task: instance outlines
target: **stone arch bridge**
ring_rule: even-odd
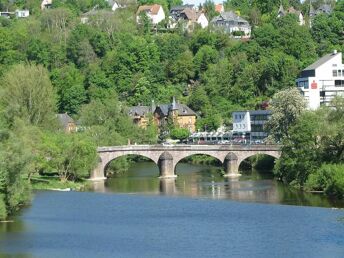
[[[277,145],[171,145],[167,146],[161,145],[130,145],[126,146],[100,147],[97,150],[99,157],[99,162],[96,168],[91,172],[91,179],[94,180],[105,179],[106,168],[111,161],[119,157],[132,154],[146,157],[150,159],[159,166],[160,178],[167,178],[176,177],[175,172],[175,167],[179,161],[191,155],[202,154],[211,156],[221,161],[224,166],[225,176],[232,177],[240,176],[238,168],[239,170],[240,163],[247,158],[259,154],[265,154],[279,159],[281,152],[281,146]]]

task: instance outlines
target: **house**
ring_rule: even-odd
[[[196,131],[196,122],[197,114],[191,109],[187,106],[183,104],[177,103],[174,97],[172,103],[168,104],[158,105],[155,110],[153,115],[156,122],[159,127],[163,126],[167,124],[169,120],[173,122],[173,124],[181,128],[186,128],[192,133]]]
[[[52,4],[52,0],[43,0],[41,3],[41,10],[47,9],[51,8]]]
[[[303,14],[302,15],[301,11],[296,10],[292,7],[289,7],[287,11],[285,11],[282,4],[281,4],[279,8],[277,17],[279,18],[282,17],[286,16],[287,14],[291,14],[295,15],[298,19],[299,24],[300,26],[305,25],[305,22]]]
[[[30,13],[29,15],[29,10],[18,10],[18,8],[15,12],[15,16],[18,18],[25,18],[29,17]]]
[[[218,13],[223,13],[224,12],[224,8],[223,4],[215,4],[215,11]]]
[[[118,9],[127,7],[126,6],[126,5],[121,3],[118,1],[111,0],[107,0],[108,4],[111,8],[112,11],[116,11]]]
[[[6,18],[10,19],[10,18],[13,13],[6,11],[4,12],[0,12],[0,16]]]
[[[151,21],[154,26],[165,19],[165,14],[163,9],[161,5],[155,4],[152,5],[144,5],[139,7],[136,13],[137,18],[137,23],[140,23],[140,15],[142,15],[142,13],[145,13]]]
[[[66,113],[62,113],[64,114],[57,114],[57,117],[61,127],[63,128],[66,133],[76,132],[77,131],[77,127],[75,121]]]
[[[176,28],[179,24],[183,24],[185,29],[192,31],[195,25],[195,24],[199,24],[202,28],[206,28],[208,25],[208,21],[206,17],[203,12],[199,11],[194,10],[196,9],[190,7],[190,5],[185,5],[183,6],[178,6],[171,8],[170,12],[169,21],[169,28]]]
[[[344,66],[342,62],[342,53],[335,50],[333,52],[324,56],[306,68],[302,71],[299,77],[296,81],[297,86],[306,100],[308,109],[316,109],[322,105],[329,105],[332,99],[336,96],[344,96]]]
[[[147,128],[149,121],[150,114],[151,116],[155,110],[154,100],[151,107],[147,106],[134,106],[129,108],[128,114],[131,118],[132,117],[134,123],[138,125],[139,127],[143,128]]]
[[[333,9],[331,5],[329,4],[325,4],[321,5],[318,9],[314,9],[313,5],[311,3],[310,6],[309,15],[310,19],[309,23],[311,28],[313,18],[320,14],[329,15],[332,13]]]
[[[249,22],[242,18],[232,11],[228,11],[230,12],[224,12],[217,16],[212,19],[211,23],[215,29],[219,29],[224,31],[226,33],[230,34],[232,37],[237,38],[250,38],[251,34],[251,27],[249,23]]]
[[[233,127],[232,136],[233,134],[233,140],[241,142],[242,141],[262,141],[269,135],[265,130],[264,126],[269,119],[272,113],[271,110],[252,110],[250,111],[235,111],[232,113]]]

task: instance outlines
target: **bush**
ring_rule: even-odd
[[[323,190],[326,194],[338,197],[339,198],[344,198],[344,164],[324,164],[315,173],[310,175],[306,183],[306,188],[310,190]]]

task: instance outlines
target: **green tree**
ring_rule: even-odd
[[[284,138],[288,138],[290,136],[288,131],[290,127],[295,123],[297,119],[305,109],[305,103],[303,98],[296,87],[288,89],[283,90],[275,94],[272,100],[271,105],[272,115],[270,119],[266,124],[266,129],[269,131],[270,135],[275,142],[281,142]]]
[[[190,136],[190,133],[188,129],[184,128],[176,128],[172,129],[170,133],[170,137],[173,139],[176,139],[182,141],[186,139]]]
[[[44,170],[47,172],[57,172],[61,181],[73,180],[88,177],[91,170],[95,167],[97,159],[96,146],[82,134],[68,134],[60,133],[50,134],[48,133],[44,135],[42,143],[42,154],[45,159]]]
[[[3,76],[0,89],[0,105],[3,109],[3,114],[7,119],[10,124],[13,124],[15,119],[18,118],[22,119],[25,123],[34,125],[45,126],[49,126],[54,119],[56,100],[55,93],[51,84],[47,70],[40,65],[26,64],[28,65],[19,64],[14,66]]]
[[[81,106],[86,100],[86,91],[84,87],[84,77],[81,73],[75,66],[71,64],[72,65],[67,65],[61,68],[54,69],[51,76],[52,82],[57,92],[58,96],[58,109],[60,113],[66,112],[70,114],[76,114],[79,110]]]

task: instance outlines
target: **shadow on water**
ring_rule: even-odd
[[[96,182],[93,190],[99,192],[108,192],[123,193],[178,196],[185,196],[201,198],[218,199],[225,199],[246,202],[272,203],[279,204],[306,206],[329,207],[344,207],[344,201],[332,200],[321,194],[316,194],[304,192],[289,187],[273,179],[273,173],[268,171],[248,170],[243,171],[241,178],[223,178],[221,168],[207,165],[196,165],[185,163],[181,163],[177,165],[176,170],[177,178],[160,180],[158,177],[159,172],[157,166],[151,162],[142,162],[133,164],[126,173],[115,175],[104,182]]]

